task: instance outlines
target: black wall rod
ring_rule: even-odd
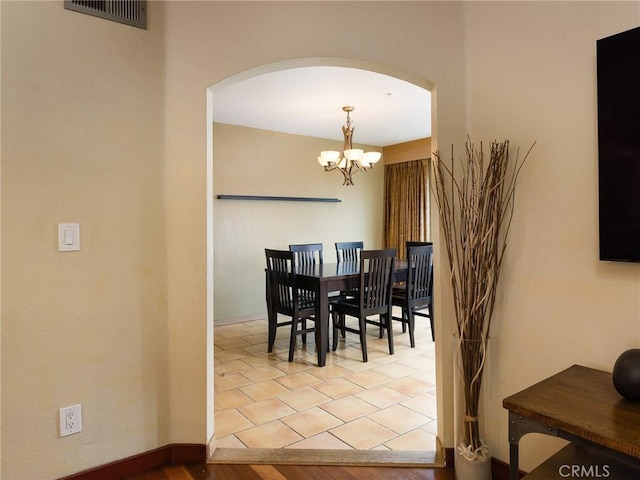
[[[224,200],[251,200],[274,201],[288,201],[311,202],[318,202],[331,203],[342,202],[342,200],[337,198],[311,197],[299,197],[277,196],[266,196],[244,195],[233,195],[219,194],[216,198]]]

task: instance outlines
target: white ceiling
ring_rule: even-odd
[[[256,76],[217,90],[213,93],[212,114],[215,122],[330,139],[343,140],[341,128],[346,119],[346,114],[341,107],[348,105],[356,107],[350,117],[355,126],[354,143],[362,143],[381,147],[431,136],[431,96],[429,91],[408,82],[375,72],[351,68],[327,66],[315,66],[283,70]]]

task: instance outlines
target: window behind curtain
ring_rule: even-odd
[[[386,248],[396,248],[399,258],[406,258],[405,245],[406,241],[429,241],[430,237],[428,159],[421,159],[413,161],[385,165],[385,173],[384,177],[385,191],[384,238]]]

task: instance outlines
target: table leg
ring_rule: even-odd
[[[327,285],[322,282],[321,281],[316,291],[316,329],[317,335],[316,340],[318,360],[318,366],[322,367],[325,366],[326,360],[326,355],[329,344],[329,293],[327,289]]]
[[[510,449],[510,472],[509,480],[519,480],[519,441],[525,434],[532,433],[540,433],[558,437],[560,432],[557,428],[548,426],[531,418],[527,418],[513,412],[509,411],[509,426],[508,430]]]
[[[268,353],[272,352],[274,343],[275,341],[277,325],[277,313],[273,311],[273,308],[270,288],[269,275],[267,271],[265,286],[266,284],[266,302],[267,306],[268,326]]]
[[[510,442],[510,459],[509,476],[509,480],[519,480],[519,452],[518,441],[515,442]]]
[[[526,422],[523,422],[522,416],[516,415],[510,411],[509,414],[509,424],[508,431],[510,452],[509,471],[509,480],[519,480],[519,440],[526,432]]]

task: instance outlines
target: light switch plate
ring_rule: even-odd
[[[79,223],[63,223],[58,225],[58,236],[59,250],[60,252],[75,251],[80,251],[80,230]]]

